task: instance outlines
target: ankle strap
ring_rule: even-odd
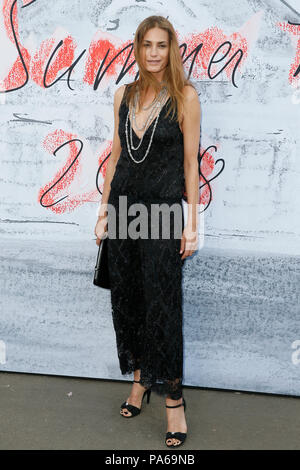
[[[167,408],[176,408],[184,405],[184,403],[183,403],[173,406],[166,405]]]
[[[133,380],[133,382],[140,383],[140,379],[139,381],[135,380]]]

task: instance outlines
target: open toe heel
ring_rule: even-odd
[[[175,432],[168,432],[166,433],[165,442],[168,448],[169,447],[178,447],[183,444],[187,436],[187,433]],[[184,412],[186,408],[186,403],[184,397],[182,397],[182,403],[178,405],[172,406],[166,405],[167,408],[176,408],[182,406],[184,406]],[[170,439],[176,439],[180,441],[180,443],[176,444],[170,444],[172,445],[167,444],[167,440],[169,440]]]
[[[141,408],[135,407],[137,406],[132,405],[127,402],[124,402],[121,406],[120,411],[125,408],[132,414],[127,416],[121,413],[120,413],[122,417],[129,418],[139,415],[141,411]],[[147,393],[147,403],[149,403],[150,402],[151,388],[149,388],[145,390],[145,391],[142,398],[142,403],[145,396]],[[140,383],[140,381],[134,380],[133,381],[133,382]]]

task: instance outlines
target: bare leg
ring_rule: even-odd
[[[127,398],[126,402],[139,408],[141,408],[142,400],[143,395],[146,389],[146,388],[141,385],[141,384],[134,382],[132,386],[131,392],[129,397]],[[131,412],[126,409],[128,408],[123,408],[120,412],[120,414],[124,414],[126,416],[131,416]],[[134,380],[140,380],[140,369],[134,371]]]
[[[187,433],[187,426],[185,416],[184,408],[185,407],[181,406],[177,408],[166,408],[167,416],[168,423],[167,432],[178,432]],[[166,405],[173,406],[177,405],[182,403],[182,397],[178,400],[173,400],[168,396],[166,399]],[[166,441],[167,445],[177,445],[181,442],[177,439],[173,438]]]

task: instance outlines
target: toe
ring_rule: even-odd
[[[126,408],[121,410],[121,414],[126,416],[130,416],[132,414],[128,414],[131,412],[128,412],[128,410]]]

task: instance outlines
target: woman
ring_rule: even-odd
[[[108,162],[98,220],[95,229],[98,246],[104,234],[108,229],[108,255],[110,275],[112,311],[120,367],[122,374],[134,373],[134,379],[130,395],[121,406],[120,414],[125,417],[133,417],[140,413],[143,399],[146,393],[149,401],[151,389],[165,397],[168,423],[165,442],[168,447],[178,446],[184,442],[187,431],[185,415],[185,401],[182,394],[183,356],[182,320],[182,267],[184,260],[198,248],[199,171],[198,156],[200,133],[200,104],[196,90],[185,77],[176,34],[170,22],[161,16],[150,16],[139,25],[134,38],[134,54],[139,67],[139,78],[132,83],[121,86],[115,91],[114,102],[115,124],[112,151]],[[150,208],[155,204],[164,204],[169,210],[174,204],[180,207],[180,223],[184,224],[182,198],[184,188],[187,196],[188,208],[187,222],[179,237],[175,237],[179,217],[159,218],[157,225],[159,232],[158,238],[149,236],[149,225],[143,226],[146,237],[110,237],[110,207],[116,208],[116,235],[121,224],[120,207],[120,196],[126,196],[126,212],[133,203],[140,203],[147,211],[147,222],[154,225],[154,218]],[[164,239],[160,232],[168,226],[171,235]],[[127,228],[134,218],[129,214],[126,224]]]

